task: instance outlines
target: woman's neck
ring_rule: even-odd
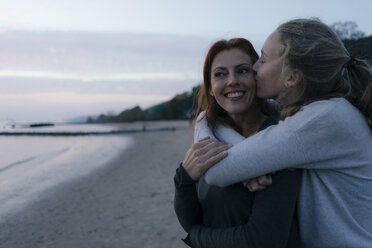
[[[298,88],[294,87],[290,88],[286,88],[274,99],[283,107],[285,107],[290,105],[298,101],[301,96],[301,95]]]
[[[237,126],[242,130],[242,135],[246,137],[248,137],[256,133],[259,129],[263,121],[265,120],[266,116],[256,107],[250,109],[248,109],[250,110],[244,113],[240,114],[233,115],[235,114],[230,115],[230,116],[234,121]]]

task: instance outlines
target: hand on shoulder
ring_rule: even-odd
[[[233,145],[228,145],[221,142],[210,139],[210,137],[205,137],[195,142],[187,152],[183,161],[182,165],[186,171],[193,180],[197,180],[212,166],[227,156],[227,150]]]

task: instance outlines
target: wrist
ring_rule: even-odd
[[[182,165],[182,161],[176,171],[177,185],[180,186],[191,185],[193,186],[199,181],[197,180],[192,179],[188,173]]]

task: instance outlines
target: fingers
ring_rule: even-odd
[[[228,150],[231,146],[232,145],[227,145],[223,143],[216,143],[214,142],[209,144],[202,149],[202,152],[203,156],[210,157],[216,155],[221,152]]]
[[[248,191],[254,192],[264,190],[266,187],[271,185],[272,183],[272,179],[270,175],[268,174],[249,180],[248,183],[246,185],[246,187],[250,190]]]
[[[194,180],[198,179],[208,169],[219,161],[227,156],[227,150],[233,145],[227,145],[221,142],[213,140],[208,137],[201,139],[194,143],[191,147],[187,152],[183,161],[183,166],[185,169]]]
[[[209,143],[215,141],[212,139],[208,136],[209,137],[202,138],[198,140],[198,141],[193,144],[194,145],[197,147],[203,146]]]
[[[202,138],[196,141],[194,144],[200,144],[202,145],[206,143],[218,143],[225,144],[221,142],[210,138],[209,136],[206,137]]]
[[[202,148],[201,148],[199,152],[200,160],[205,161],[205,163],[208,168],[227,156],[227,152],[226,152],[230,147],[231,149],[231,145],[227,145],[223,143],[214,141],[215,142],[210,142],[209,144]]]
[[[272,184],[272,179],[270,175],[268,174],[266,174],[266,175],[258,177],[258,183],[262,186],[268,186]]]
[[[210,139],[210,137],[209,136],[202,138],[198,139],[196,143],[199,142]]]
[[[201,156],[199,157],[206,156],[211,156],[216,155],[216,154],[228,149],[232,146],[228,145],[227,145],[221,142],[210,139],[202,139],[197,142],[193,144],[191,148],[191,152],[195,153],[196,156]]]
[[[208,159],[208,157],[214,156],[215,155],[228,149],[230,147],[223,143],[216,141],[213,140],[208,137],[204,138],[193,144],[186,154],[185,159],[186,160],[188,159],[195,160],[200,163],[202,163]]]
[[[227,156],[227,150],[231,147],[230,145],[226,145],[222,143],[218,142],[214,142],[205,146],[197,151],[195,151],[194,156],[196,160],[198,165],[201,167],[206,167],[205,171],[206,170],[219,161]]]
[[[205,140],[199,143],[196,147],[201,149],[206,152],[210,151],[211,150],[218,149],[220,147],[224,147],[229,146],[226,148],[230,148],[232,146],[215,140],[209,139],[210,140]]]
[[[265,189],[266,187],[262,185],[260,185],[257,178],[253,178],[255,179],[252,179],[248,182],[247,187],[250,192],[252,192],[261,191]]]

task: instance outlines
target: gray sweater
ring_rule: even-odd
[[[366,119],[356,108],[343,98],[333,98],[328,100],[318,101],[303,107],[298,113],[280,122],[239,143],[240,136],[231,129],[219,126],[216,132],[220,140],[235,144],[229,151],[229,155],[210,169],[205,175],[205,179],[208,184],[220,186],[225,186],[257,176],[291,167],[304,168],[303,172],[298,205],[298,215],[301,240],[303,247],[372,247],[372,135]],[[195,126],[195,139],[213,135],[204,120]]]

